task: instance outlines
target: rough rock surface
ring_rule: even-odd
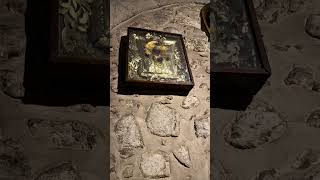
[[[205,115],[203,116],[201,116],[194,119],[194,125],[195,133],[196,137],[208,138],[210,135],[210,121],[209,116]]]
[[[127,115],[118,120],[115,126],[115,133],[117,137],[120,147],[119,151],[122,156],[122,157],[127,158],[132,156],[134,148],[141,148],[144,146],[143,139],[141,133],[141,131],[133,115]]]
[[[229,143],[233,147],[241,149],[250,149],[255,148],[264,144],[269,143],[278,139],[283,135],[287,127],[287,123],[276,113],[270,112],[263,112],[263,113],[256,111],[249,111],[243,112],[238,113],[235,119],[225,130],[225,141]]]
[[[180,132],[180,120],[176,110],[168,106],[164,105],[160,103],[153,103],[149,109],[146,119],[147,126],[152,134],[153,134],[164,137],[175,136],[179,136]]]
[[[196,96],[192,95],[193,96],[187,96],[183,101],[181,107],[185,109],[188,109],[199,106],[200,102],[198,98]]]
[[[193,165],[192,164],[189,151],[188,147],[184,145],[179,146],[177,149],[176,148],[173,152],[174,155],[177,160],[183,165],[189,168]]]
[[[140,167],[144,177],[147,178],[162,178],[169,177],[171,172],[170,171],[170,159],[169,155],[165,152],[161,151],[156,151],[154,152],[146,152],[142,154],[141,158]]]

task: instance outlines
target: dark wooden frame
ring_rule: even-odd
[[[190,91],[193,87],[194,85],[194,81],[187,54],[186,48],[183,40],[183,36],[180,34],[170,33],[153,30],[143,29],[141,28],[129,27],[127,32],[129,37],[129,34],[133,31],[142,31],[156,33],[162,34],[166,34],[176,36],[180,39],[182,45],[182,49],[185,57],[187,67],[191,82],[192,83],[184,83],[180,82],[176,83],[164,82],[140,81],[142,80],[132,80],[128,78],[128,52],[129,46],[125,47],[125,77],[124,79],[126,86],[135,89],[139,89],[149,91],[149,90],[156,93],[155,91],[159,90],[164,91],[171,91],[178,90],[176,91],[186,92]],[[173,94],[175,94],[174,91]],[[128,41],[128,37],[127,40]],[[128,42],[127,43],[128,46]]]
[[[89,57],[79,56],[63,56],[59,55],[59,25],[59,0],[50,0],[51,10],[50,15],[51,13],[51,18],[50,39],[49,43],[50,53],[49,62],[58,63],[65,63],[70,64],[68,63],[85,64],[98,64],[105,65],[109,67],[108,57],[109,55],[108,54],[105,58],[105,59]],[[109,9],[109,0],[104,0],[105,9]],[[108,11],[104,11],[106,20],[110,16]],[[108,53],[109,54],[109,48],[107,51]]]
[[[226,93],[233,94],[238,93],[243,95],[246,94],[255,94],[262,87],[265,82],[271,75],[271,70],[270,66],[262,38],[262,36],[256,15],[254,7],[252,0],[243,0],[245,4],[247,12],[249,23],[253,31],[252,31],[258,55],[261,62],[261,68],[233,68],[219,67],[215,67],[214,63],[211,63],[210,71],[212,75],[213,79],[212,83],[213,89],[213,93],[217,94],[221,94]],[[214,61],[214,57],[211,57],[212,61]]]

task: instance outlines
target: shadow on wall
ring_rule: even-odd
[[[55,64],[48,62],[50,54],[49,52],[50,40],[50,8],[49,1],[39,1],[27,0],[27,8],[25,16],[25,29],[27,40],[24,81],[25,91],[24,103],[37,104],[52,106],[65,106],[75,104],[87,104],[109,106],[109,93],[110,81],[109,76],[110,72],[107,66],[72,64]]]

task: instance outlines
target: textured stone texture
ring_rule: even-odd
[[[175,109],[159,103],[156,103],[152,104],[148,112],[148,114],[146,120],[147,125],[151,133],[160,136],[164,137],[175,136],[179,136],[180,132],[180,120],[178,115]]]
[[[179,146],[177,149],[176,148],[173,152],[174,155],[179,162],[183,165],[189,168],[192,166],[192,162],[191,161],[188,147],[187,147],[183,145]]]
[[[142,154],[141,158],[140,167],[144,177],[149,178],[160,178],[169,177],[170,175],[170,159],[168,154],[162,151],[157,151],[155,152],[146,152]]]
[[[194,125],[195,133],[198,138],[200,137],[204,138],[208,138],[210,135],[210,121],[209,116],[205,115],[194,119]]]
[[[133,115],[127,115],[118,120],[115,127],[115,133],[118,139],[118,142],[120,146],[119,150],[122,157],[127,158],[132,156],[134,152],[132,152],[134,148],[142,148],[144,145],[143,140],[140,129]]]
[[[185,109],[188,109],[199,106],[200,102],[198,98],[195,96],[189,96],[185,98],[182,103],[181,107]]]

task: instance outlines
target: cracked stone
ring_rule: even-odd
[[[93,113],[96,112],[96,108],[93,106],[89,104],[77,104],[79,105],[74,105],[69,107],[69,109],[73,112],[89,112]]]
[[[200,101],[196,96],[192,95],[191,96],[187,96],[183,101],[181,107],[185,109],[188,109],[193,108],[199,106],[200,102]]]
[[[309,16],[306,21],[305,28],[306,32],[312,37],[320,39],[320,14],[313,14],[309,15]]]
[[[228,125],[225,129],[225,135],[224,140],[232,146],[239,149],[251,149],[265,144],[270,143],[280,138],[284,133],[287,128],[287,122],[280,117],[278,113],[272,112],[247,111],[245,112],[239,112],[236,116],[233,122]]]
[[[124,169],[122,173],[123,177],[125,178],[129,178],[133,176],[133,172],[134,166],[132,165],[127,165]]]
[[[153,103],[149,108],[146,120],[147,126],[151,133],[162,137],[179,136],[180,132],[180,122],[179,118],[180,118],[176,110],[168,106],[164,105],[160,103]]]
[[[97,130],[85,123],[78,121],[60,121],[56,120],[34,119],[27,119],[27,126],[32,136],[36,139],[42,138],[46,138],[49,143],[49,146],[60,149],[85,150],[93,150],[97,144],[98,139]]]
[[[35,180],[46,180],[50,179],[61,180],[79,180],[81,179],[79,170],[77,168],[73,163],[68,161],[69,162],[64,162],[60,164],[54,166],[42,171],[39,175],[36,176]]]
[[[293,67],[293,68],[289,73],[287,77],[284,81],[287,86],[294,85],[295,85],[308,89],[312,89],[314,85],[314,75],[312,69],[307,67]]]
[[[292,168],[297,169],[305,169],[310,167],[312,163],[316,162],[318,158],[316,154],[310,149],[307,149],[302,152],[303,153],[298,154],[298,155],[295,161],[292,166]]]
[[[190,168],[192,166],[189,150],[186,146],[182,145],[181,146],[174,150],[173,153],[175,157],[180,163],[186,167]]]
[[[31,174],[31,168],[29,162],[26,157],[24,153],[24,150],[21,144],[17,141],[13,139],[9,138],[0,138],[0,179],[27,179]]]
[[[5,94],[13,98],[20,98],[24,97],[24,89],[22,81],[15,72],[7,70],[5,70],[0,72],[0,87]]]
[[[135,118],[132,114],[130,114],[124,116],[116,122],[115,129],[115,133],[117,137],[118,142],[120,146],[120,147],[119,151],[122,158],[126,158],[130,157],[134,155],[134,148],[143,148],[144,144],[140,128]]]
[[[312,111],[308,116],[306,120],[306,122],[308,125],[308,126],[316,128],[320,128],[320,109],[319,109]]]
[[[158,150],[160,151],[150,152],[146,152],[142,154],[140,164],[140,168],[144,177],[147,178],[162,178],[169,177],[170,175],[170,157],[168,153]]]
[[[208,115],[203,115],[205,116],[202,116],[194,118],[194,122],[195,134],[197,138],[201,137],[204,138],[208,138],[210,135],[210,120]]]

